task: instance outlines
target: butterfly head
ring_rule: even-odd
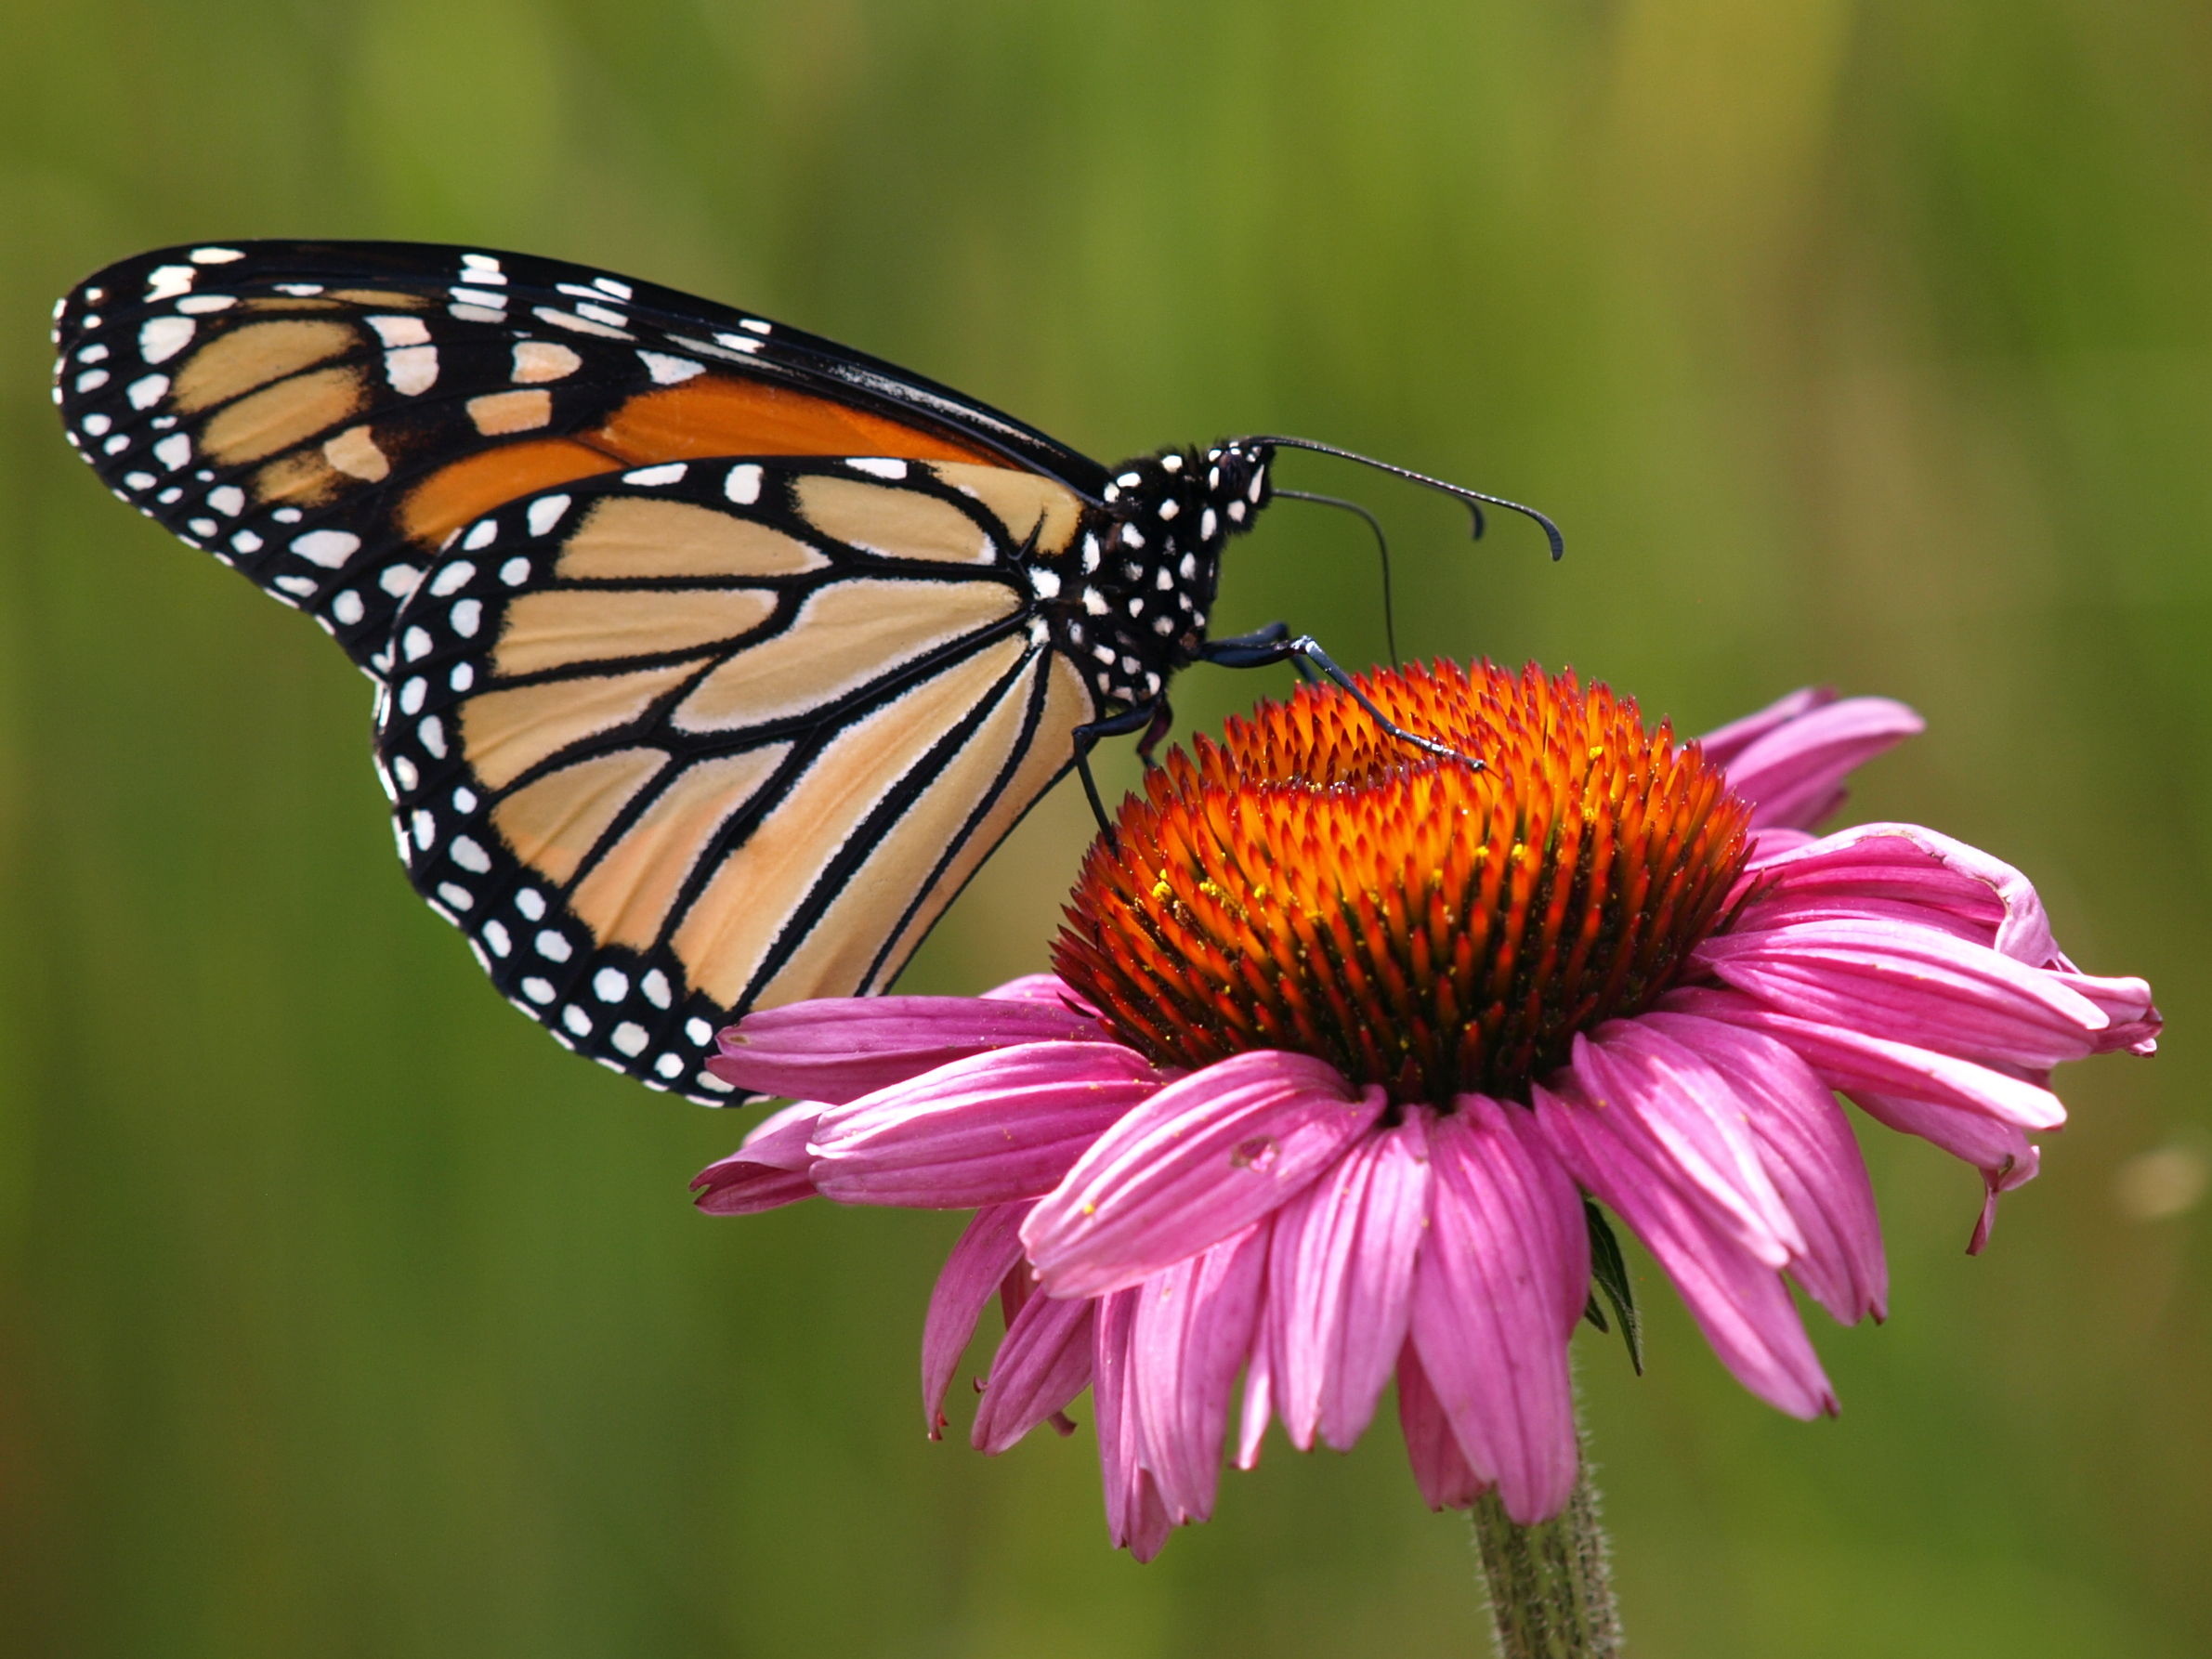
[[[1191,661],[1203,645],[1217,586],[1220,555],[1228,539],[1248,529],[1270,498],[1271,446],[1233,439],[1209,448],[1168,450],[1119,464],[1067,555],[1068,568],[1050,575],[1060,644],[1087,672],[1100,699],[1132,705],[1157,698],[1172,673]]]

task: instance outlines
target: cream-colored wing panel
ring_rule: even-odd
[[[974,519],[949,503],[919,492],[833,477],[812,475],[796,479],[795,492],[801,515],[825,535],[883,556],[956,563],[988,563],[994,555],[990,539]]]
[[[581,663],[660,655],[734,639],[761,625],[773,614],[778,597],[772,593],[747,589],[612,591],[556,589],[521,595],[509,605],[492,660],[497,675],[508,678]]]
[[[754,1006],[770,1007],[819,996],[849,996],[862,989],[883,948],[979,803],[1013,764],[1030,700],[1035,674],[1025,674],[1002,693],[996,707],[902,817],[885,832],[822,914],[807,936],[761,992]]]
[[[815,549],[769,527],[723,512],[679,502],[635,498],[609,498],[596,503],[561,550],[556,574],[568,579],[620,579],[638,577],[744,578],[798,574],[825,567],[830,561]]]
[[[710,839],[766,782],[791,750],[787,743],[695,764],[677,774],[615,845],[596,863],[569,898],[569,907],[604,944],[626,946],[643,952],[657,940],[670,909]]]
[[[232,398],[365,344],[365,337],[349,324],[337,321],[283,320],[252,324],[219,335],[189,358],[176,376],[172,396],[176,410],[190,414]]]
[[[891,669],[926,655],[1015,613],[1022,602],[1013,589],[996,581],[918,581],[856,580],[832,583],[809,596],[788,629],[740,652],[708,674],[673,713],[678,729],[706,731],[740,729],[804,712],[857,690]]]
[[[669,758],[662,750],[635,747],[594,758],[552,773],[501,801],[491,811],[492,822],[518,858],[557,885],[565,885],[622,811]]]
[[[370,396],[360,370],[346,366],[294,375],[232,403],[209,418],[200,436],[198,450],[210,460],[228,465],[260,460],[341,423],[366,406]]]
[[[905,695],[848,727],[828,745],[746,842],[729,853],[671,939],[691,984],[726,1006],[737,1006],[791,914],[815,888],[840,850],[893,786],[1015,665],[1029,647],[1024,637],[1000,641],[910,688]]]
[[[932,468],[943,481],[979,502],[1001,521],[1010,545],[1019,549],[1035,530],[1037,552],[1054,555],[1067,547],[1080,522],[1083,503],[1065,487],[1040,475],[1004,468],[938,463]]]
[[[460,704],[460,721],[465,756],[479,779],[491,789],[500,789],[571,744],[639,718],[657,699],[699,669],[706,658],[627,674],[582,677],[480,694]]]
[[[1044,701],[1028,744],[1003,790],[915,911],[862,991],[873,995],[887,987],[934,924],[980,865],[1073,759],[1072,730],[1094,718],[1094,706],[1079,670],[1057,651],[1047,653],[1041,671],[1046,677]],[[1034,673],[1023,679],[1017,693],[1025,708]],[[966,767],[969,754],[964,751],[955,768]]]

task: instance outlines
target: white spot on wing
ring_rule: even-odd
[[[513,349],[512,381],[522,384],[533,384],[562,379],[574,372],[582,366],[582,359],[572,349],[557,343],[531,340],[517,342]]]
[[[450,848],[450,856],[456,865],[472,873],[480,875],[489,873],[491,868],[491,859],[483,847],[469,836],[457,836]]]
[[[755,464],[742,464],[732,467],[726,481],[725,493],[732,503],[742,505],[753,504],[759,500],[763,473],[763,469]]]
[[[413,346],[386,352],[386,369],[387,380],[394,389],[406,396],[417,396],[426,391],[436,383],[438,372],[438,348],[430,346]]]
[[[631,471],[622,475],[622,481],[635,486],[654,487],[676,483],[685,477],[687,467],[684,463],[671,463]]]
[[[150,374],[131,383],[125,389],[125,394],[134,408],[143,410],[151,406],[166,394],[170,384],[168,377],[161,374]]]
[[[294,539],[289,547],[294,555],[322,568],[334,569],[340,568],[360,546],[360,538],[349,532],[334,529],[320,529],[308,532]]]
[[[193,250],[189,257],[196,264],[204,265],[228,263],[239,260],[244,256],[242,251],[219,246],[207,246]]]
[[[640,349],[638,354],[653,381],[661,385],[677,385],[703,372],[705,366],[690,359]]]
[[[530,533],[534,537],[543,537],[548,534],[558,522],[571,503],[571,498],[567,493],[544,497],[532,503],[527,510],[526,517]]]
[[[148,320],[141,327],[139,337],[140,355],[148,364],[158,364],[173,357],[189,345],[194,334],[196,324],[189,318],[177,316],[159,316]]]
[[[856,471],[894,481],[904,480],[908,476],[908,464],[903,459],[890,458],[851,458],[846,461],[846,465]]]
[[[394,315],[379,315],[367,318],[366,322],[374,331],[383,346],[390,348],[429,344],[431,337],[427,325],[417,317]]]

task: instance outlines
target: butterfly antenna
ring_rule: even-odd
[[[1344,510],[1357,515],[1367,522],[1377,541],[1381,561],[1383,607],[1385,615],[1386,639],[1393,666],[1399,667],[1400,660],[1395,641],[1390,556],[1387,540],[1380,521],[1372,512],[1357,502],[1319,493],[1278,489],[1273,493],[1279,498],[1298,500]]]
[[[1564,555],[1564,537],[1554,522],[1542,512],[1511,500],[1481,492],[1331,445],[1293,437],[1263,436],[1243,440],[1249,444],[1298,449],[1337,457],[1401,477],[1459,500],[1472,513],[1472,535],[1479,540],[1486,525],[1481,505],[1486,503],[1517,513],[1537,522],[1546,533],[1554,561]]]

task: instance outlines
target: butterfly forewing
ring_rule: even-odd
[[[1104,482],[1100,468],[1030,429],[935,384],[749,313],[554,260],[410,244],[243,243],[166,250],[111,267],[83,283],[57,310],[58,398],[69,436],[116,494],[323,623],[363,667],[385,670],[398,606],[454,534],[506,503],[571,482],[710,455],[875,455],[1041,473],[1093,496]]]
[[[722,1086],[700,1068],[713,1032],[747,1008],[883,989],[979,862],[1072,760],[1071,732],[1096,712],[1080,673],[1049,642],[1031,604],[1028,560],[1065,552],[1080,521],[1081,502],[1052,479],[986,464],[868,457],[789,462],[744,457],[669,464],[572,481],[475,519],[423,576],[396,618],[389,684],[379,704],[378,750],[412,881],[465,934],[500,988],[570,1046],[650,1082],[711,1100]]]

